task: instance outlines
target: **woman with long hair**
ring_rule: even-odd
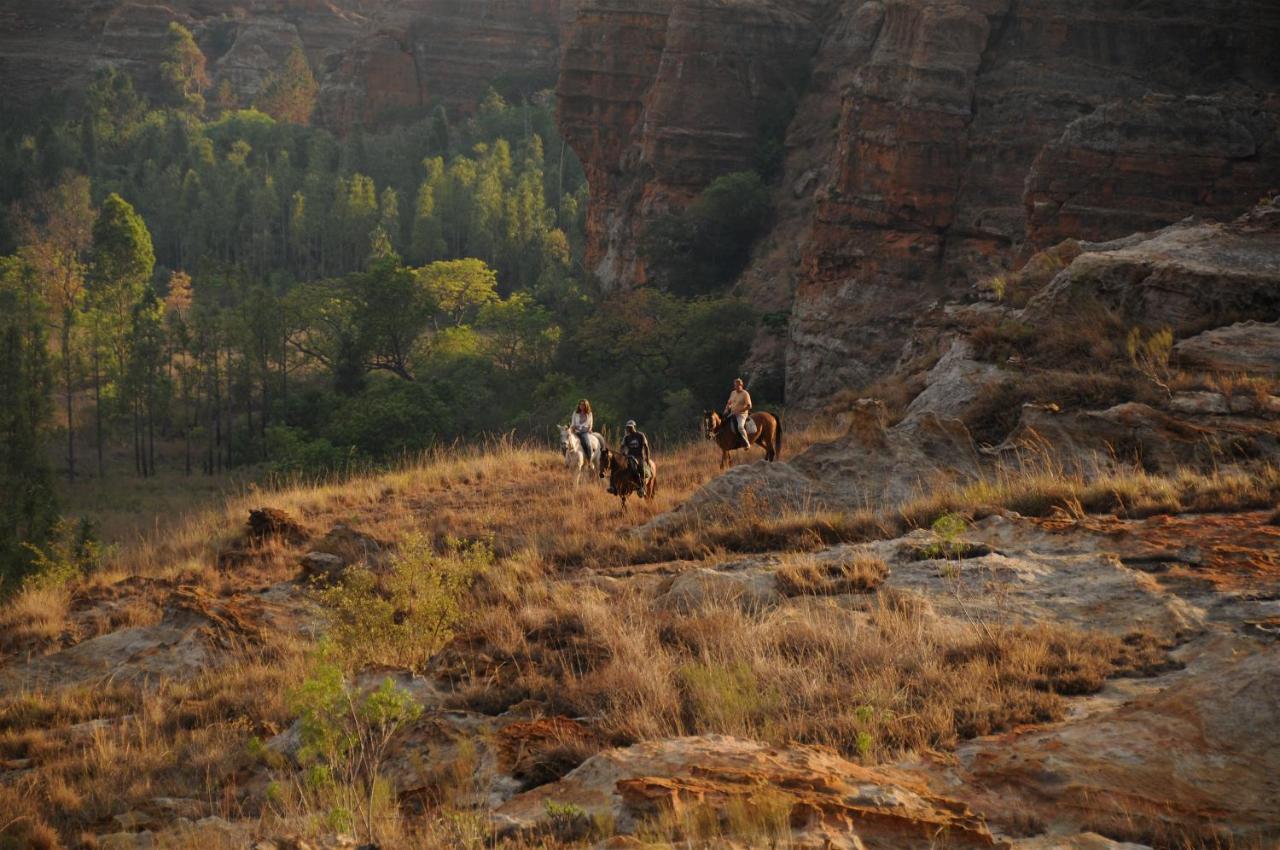
[[[578,438],[583,448],[584,455],[590,460],[592,455],[589,437],[593,430],[593,414],[589,401],[585,398],[580,400],[571,418],[570,429]]]

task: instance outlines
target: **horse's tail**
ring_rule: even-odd
[[[783,428],[781,414],[775,416],[775,423],[776,423],[774,439],[774,460],[780,458],[782,447],[782,432]]]

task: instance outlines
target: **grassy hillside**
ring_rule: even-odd
[[[0,846],[74,846],[86,835],[114,833],[139,812],[159,829],[156,799],[179,798],[196,811],[271,835],[325,836],[348,831],[397,847],[480,846],[494,838],[474,795],[498,768],[478,757],[488,734],[446,748],[423,727],[425,716],[464,711],[481,727],[516,715],[554,728],[499,764],[529,788],[552,781],[605,747],[688,734],[729,733],[777,744],[820,743],[869,764],[956,745],[965,738],[1065,716],[1067,695],[1097,691],[1108,676],[1162,669],[1168,643],[1138,627],[1123,637],[1048,622],[1031,626],[984,619],[938,620],[911,595],[878,590],[891,567],[875,557],[824,560],[815,553],[831,542],[888,538],[918,526],[944,557],[969,520],[1009,505],[1034,516],[1118,510],[1142,514],[1274,504],[1280,485],[1276,474],[1160,477],[1135,472],[1086,483],[1056,473],[1025,473],[932,494],[893,512],[767,514],[750,505],[642,535],[636,528],[681,503],[716,472],[717,452],[700,442],[659,454],[659,486],[653,503],[630,502],[626,513],[596,480],[575,489],[553,451],[499,441],[484,447],[436,452],[398,471],[337,482],[246,492],[118,554],[106,569],[71,581],[31,585],[0,609],[0,760],[18,778],[0,785]],[[356,750],[311,753],[266,744],[317,713],[315,697],[324,682],[355,702],[388,673],[420,706],[387,734],[398,753],[415,740],[430,763],[430,787],[401,788],[403,770],[356,760]],[[681,598],[672,582],[707,566],[732,571],[735,558],[749,567],[764,557],[781,593],[800,605],[753,605],[709,585]],[[299,561],[314,548],[337,553],[352,566],[328,589],[299,581]],[[177,638],[154,655],[179,667],[149,666],[146,653],[116,655],[111,643],[176,625]],[[248,510],[266,506],[285,512],[298,528],[254,541],[243,530]],[[606,823],[579,829],[572,823],[556,834],[507,836],[511,846],[570,844],[609,829]],[[789,438],[790,453],[827,434],[813,430]],[[90,676],[97,654],[115,669]],[[189,832],[158,838],[183,847]]]

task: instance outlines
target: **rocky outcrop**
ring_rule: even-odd
[[[961,747],[959,773],[963,778],[965,800],[985,811],[1021,812],[1022,819],[1033,818],[1051,830],[1089,828],[1109,835],[1151,841],[1151,837],[1190,844],[1255,843],[1266,846],[1278,837],[1273,815],[1280,810],[1280,750],[1276,724],[1280,695],[1280,652],[1263,649],[1236,659],[1213,654],[1161,692],[1058,728],[1014,733]]]
[[[497,822],[508,831],[533,830],[548,819],[551,806],[573,806],[588,816],[608,818],[620,832],[632,832],[642,820],[671,811],[678,817],[699,810],[713,814],[735,804],[761,820],[762,830],[771,816],[791,828],[789,846],[799,848],[896,848],[902,850],[933,847],[937,834],[945,833],[950,848],[983,848],[1000,846],[979,818],[952,801],[931,793],[917,780],[897,770],[862,768],[824,749],[806,747],[776,748],[719,734],[648,742],[595,755],[560,781],[517,796],[497,810]]]
[[[785,127],[810,71],[811,59],[821,37],[830,0],[592,0],[582,3],[565,47],[557,92],[562,132],[585,166],[592,193],[589,211],[587,266],[609,287],[626,286],[645,277],[638,251],[647,224],[657,216],[682,206],[714,177],[756,165],[764,137]]]
[[[1083,252],[1028,303],[1023,319],[1035,327],[1045,327],[1072,314],[1071,308],[1087,299],[1109,308],[1126,326],[1168,327],[1176,338],[1243,319],[1274,321],[1280,316],[1280,207],[1268,202],[1229,223],[1183,222],[1152,233],[1135,234],[1113,242],[1083,246]],[[1245,334],[1232,332],[1231,339],[1240,344],[1257,330]]]
[[[279,68],[295,43],[303,46],[321,85],[317,120],[340,130],[414,116],[439,102],[452,114],[470,112],[492,83],[499,80],[528,93],[555,84],[562,27],[574,12],[574,0],[491,0],[480,5],[467,0],[394,0],[282,3],[254,0],[234,5],[188,0],[166,3],[155,0],[118,0],[93,4],[64,0],[42,3],[18,0],[0,14],[0,103],[29,107],[50,92],[82,88],[97,69],[115,65],[133,74],[146,92],[158,92],[168,24],[175,19],[192,29],[209,59],[214,81],[229,80],[240,102],[248,104],[271,72]]]
[[[1150,472],[1169,474],[1188,468],[1206,469],[1249,459],[1280,456],[1280,432],[1272,422],[1226,419],[1209,421],[1167,413],[1137,402],[1129,402],[1099,411],[1092,410],[1065,412],[1041,405],[1025,405],[1017,428],[1002,445],[993,450],[1012,464],[1025,463],[1033,468],[1047,459],[1067,470],[1091,476],[1108,469],[1140,467]]]
[[[16,688],[60,688],[91,685],[108,681],[143,685],[168,680],[184,680],[228,662],[231,650],[260,644],[265,635],[277,630],[292,632],[313,628],[316,614],[310,605],[292,595],[288,588],[273,589],[261,594],[240,594],[227,598],[215,598],[200,588],[181,586],[170,592],[160,622],[110,631],[62,650],[0,669],[0,692]]]
[[[767,311],[792,310],[786,340],[763,339],[755,369],[766,372],[785,353],[788,403],[817,404],[833,389],[866,383],[893,367],[911,324],[923,307],[1070,235],[1101,241],[1170,224],[1192,213],[1224,217],[1238,214],[1280,179],[1280,147],[1276,135],[1280,65],[1269,45],[1280,39],[1280,11],[1266,0],[1125,8],[1094,0],[1065,13],[1051,0],[1011,3],[1006,0],[745,0],[721,5],[697,0],[612,0],[585,4],[566,49],[559,90],[562,128],[588,170],[592,191],[588,265],[608,287],[635,285],[646,277],[635,251],[649,220],[684,203],[718,174],[756,164],[753,157],[769,143],[758,120],[763,106],[786,101],[795,79],[804,81],[786,133],[774,231],[763,238],[740,285]],[[804,65],[778,65],[781,56]]]
[[[1280,65],[1262,44],[1280,34],[1280,17],[1273,4],[1199,4],[1194,11],[1152,6],[1137,12],[1093,1],[1064,15],[1050,2],[899,2],[888,2],[874,50],[845,96],[839,128],[839,170],[820,192],[806,264],[796,292],[787,365],[788,399],[805,404],[842,385],[865,383],[892,366],[909,322],[929,301],[1015,263],[1030,250],[1072,235],[1103,240],[1173,222],[1194,211],[1230,217],[1244,209],[1280,175],[1274,92]],[[1236,66],[1245,84],[1233,83]]]
[[[1210,330],[1179,342],[1174,348],[1179,364],[1185,368],[1197,368],[1226,373],[1254,374],[1273,377],[1280,376],[1280,322],[1248,321]]]
[[[1027,247],[1044,248],[1068,238],[1102,241],[1124,233],[1156,229],[1194,210],[1203,215],[1230,218],[1253,203],[1277,176],[1276,152],[1277,114],[1264,110],[1262,101],[1230,96],[1209,97],[1155,95],[1109,103],[1069,124],[1061,135],[1041,149],[1026,177]]]

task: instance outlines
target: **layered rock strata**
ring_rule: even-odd
[[[0,103],[29,107],[51,92],[82,89],[97,70],[112,65],[132,73],[146,93],[158,93],[168,25],[174,19],[191,28],[209,59],[214,81],[228,80],[241,103],[250,102],[268,75],[281,66],[294,44],[302,44],[321,84],[318,119],[339,131],[394,120],[440,103],[454,114],[471,110],[496,79],[529,91],[555,84],[562,24],[572,18],[575,0],[391,0],[276,3],[256,0],[234,5],[197,0],[82,3],[62,0],[40,3],[17,0],[0,13]]]
[[[642,284],[646,276],[636,250],[652,218],[681,205],[719,174],[750,166],[769,141],[759,121],[762,107],[786,98],[796,80],[804,81],[786,136],[786,156],[775,194],[777,213],[773,232],[762,238],[741,288],[768,311],[791,311],[786,338],[765,346],[758,372],[785,358],[788,402],[811,406],[835,388],[865,383],[892,368],[912,322],[927,305],[1070,235],[1100,241],[1166,225],[1192,214],[1231,217],[1280,180],[1280,148],[1276,133],[1280,84],[1280,8],[1267,0],[1126,6],[1092,0],[1066,11],[1050,0],[737,0],[613,0],[584,3],[566,47],[559,90],[562,127],[592,179],[588,265],[608,288]]]

